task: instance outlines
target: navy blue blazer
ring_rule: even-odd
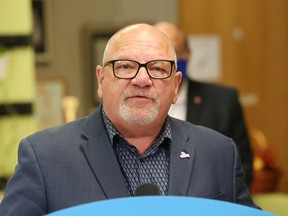
[[[100,108],[89,116],[62,126],[41,131],[22,140],[19,147],[19,161],[14,174],[7,185],[3,201],[0,206],[0,215],[10,216],[15,215],[27,216],[40,215],[76,205],[89,202],[129,196],[119,165],[103,123]],[[172,140],[170,162],[169,184],[168,195],[203,197],[237,203],[254,207],[247,188],[243,180],[243,172],[239,160],[239,154],[233,140],[215,131],[183,121],[171,118]],[[183,150],[190,154],[190,158],[181,159],[180,154]]]
[[[232,88],[210,83],[205,83],[192,80],[188,80],[188,103],[186,120],[194,124],[208,127],[221,133],[233,139],[237,145],[241,158],[245,173],[245,181],[248,186],[250,186],[253,178],[253,156],[250,141],[245,122],[241,106],[238,99],[238,94],[236,90]]]

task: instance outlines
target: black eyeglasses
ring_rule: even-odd
[[[145,68],[149,76],[154,79],[166,79],[170,77],[174,67],[175,69],[175,62],[172,60],[155,60],[149,61],[145,63],[140,63],[136,61],[132,60],[128,60],[122,59],[124,60],[113,60],[109,61],[104,64],[104,67],[108,65],[108,64],[112,64],[113,72],[113,73],[116,78],[123,79],[132,79],[136,77],[138,73],[140,68],[143,67]]]

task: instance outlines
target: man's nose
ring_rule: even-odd
[[[151,77],[150,77],[146,68],[142,66],[143,67],[140,67],[138,72],[136,76],[132,79],[132,83],[138,85],[139,87],[143,87],[151,85],[152,83]]]

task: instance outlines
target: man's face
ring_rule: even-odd
[[[162,80],[150,78],[145,68],[141,67],[136,77],[129,79],[122,79],[116,78],[113,74],[113,68],[110,63],[104,67],[97,66],[98,90],[99,97],[103,99],[103,106],[105,112],[114,124],[121,124],[121,122],[137,125],[147,125],[155,121],[163,121],[166,117],[171,104],[176,102],[178,87],[181,77],[181,73],[175,73],[174,67],[171,77]],[[107,55],[106,62],[112,60],[124,59],[133,60],[141,63],[145,63],[152,60],[175,60],[175,56],[166,38],[158,31],[150,27],[144,26],[123,32],[109,47],[109,54]]]

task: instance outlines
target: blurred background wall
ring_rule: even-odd
[[[220,36],[222,40],[222,77],[220,82],[225,84],[232,85],[238,88],[242,96],[247,123],[250,128],[256,128],[260,130],[265,134],[268,144],[275,150],[282,172],[278,189],[279,190],[288,192],[288,162],[287,158],[288,152],[288,43],[288,1],[284,0],[244,0],[240,1],[234,0],[179,0],[178,5],[179,23],[188,34],[216,34]],[[274,156],[269,155],[270,159]]]
[[[37,124],[34,106],[36,99],[35,89],[36,85],[35,58],[33,46],[29,41],[33,29],[32,20],[32,13],[30,0],[24,0],[20,2],[3,0],[0,3],[0,189],[2,189],[2,178],[12,175],[17,159],[18,142],[27,135],[37,131]]]
[[[265,136],[269,145],[274,152],[271,157],[276,157],[282,174],[278,185],[277,183],[277,191],[288,192],[288,113],[288,62],[288,1],[284,0],[179,0],[85,0],[42,0],[44,7],[44,41],[45,49],[36,53],[35,65],[38,93],[51,96],[55,104],[61,109],[61,97],[69,95],[75,96],[80,100],[77,119],[94,110],[96,105],[94,80],[96,59],[100,58],[97,52],[103,45],[107,39],[115,30],[124,25],[135,22],[145,22],[152,23],[163,20],[177,23],[190,35],[217,35],[221,40],[221,75],[217,82],[237,87],[241,95],[248,127],[259,129]],[[65,121],[53,109],[46,122],[54,118],[57,125]],[[51,106],[51,101],[42,101],[40,109]],[[42,99],[39,95],[37,104]],[[49,124],[40,127],[45,127]]]

